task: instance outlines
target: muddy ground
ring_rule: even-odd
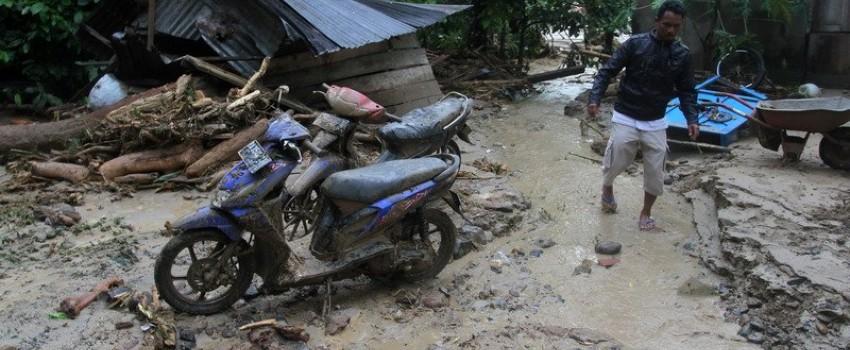
[[[637,231],[637,216],[642,199],[640,166],[618,180],[616,189],[621,210],[617,215],[602,215],[598,207],[600,169],[591,146],[594,137],[580,135],[578,118],[563,115],[563,105],[588,87],[589,74],[540,84],[540,93],[512,103],[481,104],[472,121],[474,145],[464,145],[465,178],[457,181],[472,223],[455,220],[471,250],[451,263],[436,279],[418,284],[386,285],[363,279],[335,282],[334,317],[344,328],[331,336],[320,318],[324,289],[315,287],[238,302],[230,311],[209,317],[174,315],[176,327],[194,332],[199,349],[250,349],[249,335],[236,328],[250,322],[274,317],[305,328],[312,338],[306,343],[280,343],[278,348],[355,349],[479,349],[506,348],[583,349],[654,349],[843,348],[850,337],[847,300],[850,295],[847,241],[848,175],[825,168],[810,150],[799,164],[783,164],[775,152],[763,150],[751,139],[743,139],[730,156],[692,152],[675,152],[671,167],[676,180],[654,210],[661,230],[647,233]],[[44,191],[4,193],[0,232],[0,344],[22,349],[152,349],[152,335],[141,330],[146,321],[126,311],[108,309],[105,301],[97,301],[74,320],[55,320],[48,317],[62,298],[84,292],[101,279],[115,274],[135,289],[151,289],[153,261],[168,238],[159,234],[162,225],[208,202],[209,193],[189,192],[165,193],[137,192],[130,198],[110,192],[93,193],[60,183]],[[82,217],[81,223],[69,229],[52,228],[30,209],[53,203],[70,203]],[[623,245],[618,264],[606,269],[597,263],[609,257],[594,254],[594,244],[608,239]],[[116,322],[132,321],[133,327],[116,331]],[[474,167],[485,168],[483,158],[498,165],[486,171]],[[0,182],[11,177],[0,171]]]

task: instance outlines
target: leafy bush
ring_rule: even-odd
[[[94,78],[98,72],[95,68],[81,69],[75,66],[75,61],[84,58],[75,34],[80,25],[99,0],[0,0],[0,70],[4,79],[2,93],[4,99],[13,101],[18,104],[29,103],[40,109],[46,106],[61,104],[63,100],[69,97],[87,82]]]

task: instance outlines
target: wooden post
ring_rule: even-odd
[[[154,35],[156,31],[156,0],[148,0],[148,7],[147,24],[148,28],[147,37],[147,51],[153,51],[154,47]]]

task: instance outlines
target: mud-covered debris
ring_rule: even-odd
[[[687,280],[679,287],[677,291],[679,295],[700,296],[709,296],[713,295],[717,293],[717,289],[713,286],[703,281],[696,277],[692,277]]]
[[[593,261],[589,259],[584,259],[574,270],[572,275],[575,276],[583,274],[589,274],[593,271],[592,270]]]
[[[119,321],[114,324],[116,330],[128,329],[133,327],[134,325],[132,321]]]
[[[615,255],[620,253],[622,246],[620,243],[611,241],[602,241],[597,244],[595,248],[596,253],[600,254],[611,255]]]
[[[609,268],[621,262],[621,260],[617,258],[603,258],[598,260],[598,264],[603,267],[608,268]]]
[[[473,161],[472,165],[476,168],[483,171],[492,173],[498,175],[503,175],[507,174],[509,170],[508,166],[502,163],[496,162],[491,160],[487,158],[481,158]]]
[[[448,298],[440,291],[432,291],[423,296],[421,301],[423,306],[427,308],[434,309],[439,309],[448,306],[449,302]]]
[[[81,220],[81,215],[71,206],[65,203],[60,203],[52,206],[43,206],[36,208],[35,213],[36,219],[44,221],[47,224],[53,226],[73,226]]]
[[[58,310],[73,318],[79,315],[81,311],[93,302],[102,293],[106,293],[111,288],[116,285],[123,284],[123,280],[117,277],[110,277],[100,282],[89,292],[77,296],[65,298],[61,302]]]

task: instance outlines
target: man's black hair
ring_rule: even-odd
[[[656,19],[662,18],[664,14],[668,11],[681,16],[684,18],[686,15],[686,11],[685,7],[681,1],[677,0],[667,0],[660,6],[658,10]]]

